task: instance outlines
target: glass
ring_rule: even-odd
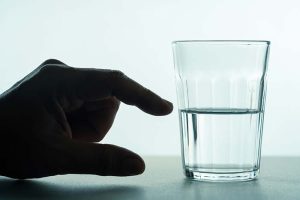
[[[191,179],[207,181],[242,181],[255,179],[259,172],[263,126],[266,85],[266,77],[267,65],[270,41],[205,41],[174,41],[173,46],[179,114],[183,168],[186,176]]]

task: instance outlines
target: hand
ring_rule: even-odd
[[[0,175],[19,179],[34,178],[63,174],[87,174],[124,176],[141,174],[144,170],[145,165],[141,157],[127,149],[113,145],[94,143],[101,141],[112,125],[121,101],[127,104],[136,106],[145,112],[154,115],[165,115],[171,112],[173,107],[171,103],[161,98],[149,90],[143,87],[120,72],[112,70],[72,68],[57,60],[50,59],[46,61],[7,91],[0,96]]]

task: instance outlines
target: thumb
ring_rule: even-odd
[[[67,157],[64,163],[59,173],[66,174],[92,174],[106,176],[126,176],[137,175],[143,173],[145,169],[145,164],[142,158],[138,155],[124,148],[113,145],[107,144],[88,143],[71,141],[71,143],[66,151],[66,155],[63,156]]]

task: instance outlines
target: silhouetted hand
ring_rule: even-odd
[[[124,176],[141,174],[144,170],[145,165],[141,157],[127,149],[112,145],[94,143],[102,140],[112,124],[121,101],[127,104],[136,106],[145,112],[154,115],[166,115],[172,111],[172,104],[143,87],[120,72],[112,70],[90,69],[72,68],[57,60],[50,59],[46,61],[35,70],[0,96],[0,175],[21,179],[42,177],[61,174],[90,174]]]

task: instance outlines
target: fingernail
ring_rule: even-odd
[[[174,110],[173,109],[173,105],[170,101],[166,100],[165,101],[166,105],[168,106],[170,111]]]
[[[137,175],[143,173],[145,169],[145,165],[143,161],[139,159],[133,158],[129,158],[125,160],[124,160],[122,164],[122,169],[124,173],[124,174],[129,175]]]

